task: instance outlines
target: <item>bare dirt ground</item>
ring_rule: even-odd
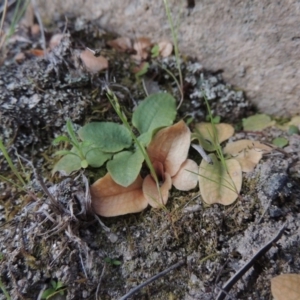
[[[90,211],[90,199],[88,186],[100,176],[98,170],[89,169],[67,177],[57,176],[51,177],[51,170],[57,158],[52,156],[56,150],[51,144],[53,139],[65,131],[66,121],[69,117],[76,126],[81,126],[92,120],[118,120],[107,99],[103,89],[107,84],[112,88],[129,115],[134,107],[134,102],[145,98],[143,87],[131,72],[132,62],[128,54],[120,54],[105,45],[109,35],[91,23],[78,19],[70,19],[67,26],[67,33],[58,47],[40,58],[27,51],[23,62],[16,64],[15,55],[40,46],[40,38],[25,31],[7,45],[6,58],[0,68],[0,136],[25,182],[24,187],[11,171],[4,157],[0,156],[1,174],[11,181],[1,180],[0,209],[0,274],[2,290],[7,292],[12,299],[41,299],[43,292],[51,287],[51,281],[62,282],[61,295],[55,295],[50,299],[120,299],[133,288],[170,267],[175,266],[173,270],[137,291],[130,299],[226,299],[259,299],[272,299],[269,280],[274,276],[283,273],[300,273],[300,192],[299,183],[300,135],[289,135],[284,131],[271,127],[260,132],[237,132],[232,140],[248,138],[269,144],[275,136],[285,136],[290,144],[282,150],[274,150],[261,161],[252,173],[245,174],[240,198],[233,204],[227,207],[215,204],[210,207],[204,204],[197,188],[190,192],[172,191],[165,210],[148,209],[141,213],[111,218],[98,218]],[[247,100],[242,91],[236,90],[222,80],[222,74],[212,74],[191,58],[183,57],[182,68],[185,85],[185,97],[183,105],[178,113],[178,119],[191,115],[197,121],[204,121],[206,113],[201,90],[205,90],[215,115],[239,128],[242,119],[256,112]],[[93,76],[86,72],[77,61],[76,51],[86,48],[100,49],[103,55],[109,59],[109,69]],[[169,91],[179,98],[178,90],[172,79],[151,61],[147,79],[156,89]],[[219,294],[227,281],[252,258],[245,276],[240,274],[231,288],[226,287],[223,295]],[[47,41],[56,32],[63,32],[66,20],[55,19],[47,31]],[[177,76],[175,58],[171,56],[159,61]],[[201,158],[191,149],[190,156],[199,162]],[[0,299],[9,299],[5,293],[0,293]],[[270,243],[278,234],[278,239]]]

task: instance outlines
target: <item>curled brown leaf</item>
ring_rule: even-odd
[[[94,56],[92,52],[90,50],[86,49],[80,53],[80,57],[87,71],[93,74],[95,74],[103,70],[108,68],[108,62],[106,58],[102,56],[97,56],[99,57]]]
[[[127,187],[124,187],[114,182],[110,174],[108,172],[106,175],[95,182],[90,188],[92,203],[93,210],[98,214],[102,216],[109,217],[139,212],[143,210],[147,207],[148,203],[143,193],[142,188],[143,180],[139,175],[137,178],[132,184]]]
[[[190,144],[190,131],[187,125],[183,121],[179,121],[179,122],[173,125],[163,129],[158,132],[154,137],[147,149],[148,154],[152,162],[160,162],[163,164],[165,172],[167,172],[172,177],[176,174],[187,157]]]
[[[222,153],[227,154],[239,161],[241,165],[243,172],[249,172],[253,171],[253,170],[260,160],[265,153],[269,153],[273,148],[272,148],[257,141],[253,141],[245,139],[227,144],[224,148]]]

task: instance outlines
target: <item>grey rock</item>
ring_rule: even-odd
[[[300,92],[300,67],[300,40],[298,30],[300,25],[299,12],[299,2],[295,0],[273,1],[246,0],[248,1],[228,0],[215,2],[208,0],[196,1],[193,9],[186,9],[186,1],[179,2],[174,0],[168,0],[174,21],[179,18],[179,32],[178,36],[180,48],[183,53],[196,56],[205,69],[214,70],[224,70],[224,77],[226,81],[244,90],[261,111],[271,114],[286,115],[300,113],[300,108],[298,96]],[[139,0],[110,1],[100,0],[87,0],[45,1],[39,0],[38,3],[41,11],[45,18],[49,19],[58,14],[80,16],[76,24],[79,29],[84,19],[97,20],[98,24],[104,28],[132,38],[143,36],[151,37],[155,42],[164,39],[171,39],[170,27],[165,12],[163,1]]]

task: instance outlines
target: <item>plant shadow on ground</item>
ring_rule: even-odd
[[[43,59],[29,58],[20,65],[15,64],[13,57],[19,51],[28,50],[34,43],[25,45],[17,42],[9,46],[7,61],[0,69],[2,91],[0,96],[1,120],[0,133],[15,165],[19,165],[16,153],[33,162],[54,199],[54,204],[41,185],[31,166],[21,159],[27,174],[27,193],[5,182],[1,182],[1,227],[0,236],[1,268],[1,280],[12,299],[36,299],[41,292],[49,287],[49,280],[54,279],[64,284],[67,288],[65,295],[67,299],[94,299],[96,294],[100,299],[118,299],[132,288],[182,259],[186,260],[186,264],[139,291],[132,299],[215,299],[220,286],[262,246],[273,236],[284,221],[288,221],[286,238],[253,267],[229,293],[237,299],[270,299],[269,278],[282,272],[297,272],[300,268],[299,243],[299,180],[289,168],[298,162],[300,152],[296,136],[290,138],[291,154],[287,156],[278,152],[268,157],[244,178],[241,197],[235,204],[225,207],[217,205],[205,206],[199,197],[197,189],[187,193],[172,190],[166,208],[161,210],[147,209],[141,213],[101,220],[107,228],[100,225],[97,219],[87,213],[85,176],[76,174],[68,178],[50,177],[51,170],[55,161],[52,156],[55,150],[50,145],[55,136],[62,134],[66,121],[69,117],[78,126],[94,120],[119,121],[100,87],[110,82],[126,113],[130,114],[134,106],[132,99],[140,100],[146,97],[141,85],[130,70],[132,63],[127,54],[121,55],[114,50],[105,48],[105,38],[111,38],[92,23],[85,23],[75,30],[74,20],[70,19],[68,26],[72,41],[67,37],[53,55]],[[196,121],[204,121],[207,114],[202,93],[204,89],[215,115],[235,125],[251,113],[252,109],[241,92],[222,81],[222,74],[212,74],[202,69],[199,63],[190,58],[185,58],[182,67],[185,83],[184,87],[186,98],[179,112],[179,118],[193,117]],[[82,49],[86,46],[93,49],[101,48],[110,62],[109,73],[92,78],[80,68],[73,68],[71,62],[74,49]],[[152,83],[178,96],[173,80],[163,73],[156,63],[149,66],[149,77]],[[159,61],[177,76],[176,62],[174,56]],[[269,129],[257,138],[267,142],[279,132],[274,129]],[[16,179],[1,156],[1,168],[8,179]],[[85,172],[91,183],[101,176],[100,172],[90,169]],[[59,19],[54,22],[55,30],[64,28],[65,22]],[[196,152],[192,149],[189,154],[199,162]],[[238,133],[239,139],[246,137],[248,133]]]

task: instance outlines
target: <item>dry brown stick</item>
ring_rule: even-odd
[[[159,273],[147,280],[143,283],[137,286],[131,290],[126,294],[119,299],[120,300],[125,300],[144,287],[148,285],[154,281],[158,279],[171,271],[182,266],[186,263],[185,260],[182,260],[168,268],[163,271]]]
[[[257,251],[255,255],[241,268],[224,284],[216,299],[217,300],[221,300],[225,299],[226,295],[237,281],[251,268],[256,260],[262,256],[272,247],[273,243],[277,242],[280,238],[284,231],[286,227],[286,222],[280,229],[276,235],[270,241]]]

